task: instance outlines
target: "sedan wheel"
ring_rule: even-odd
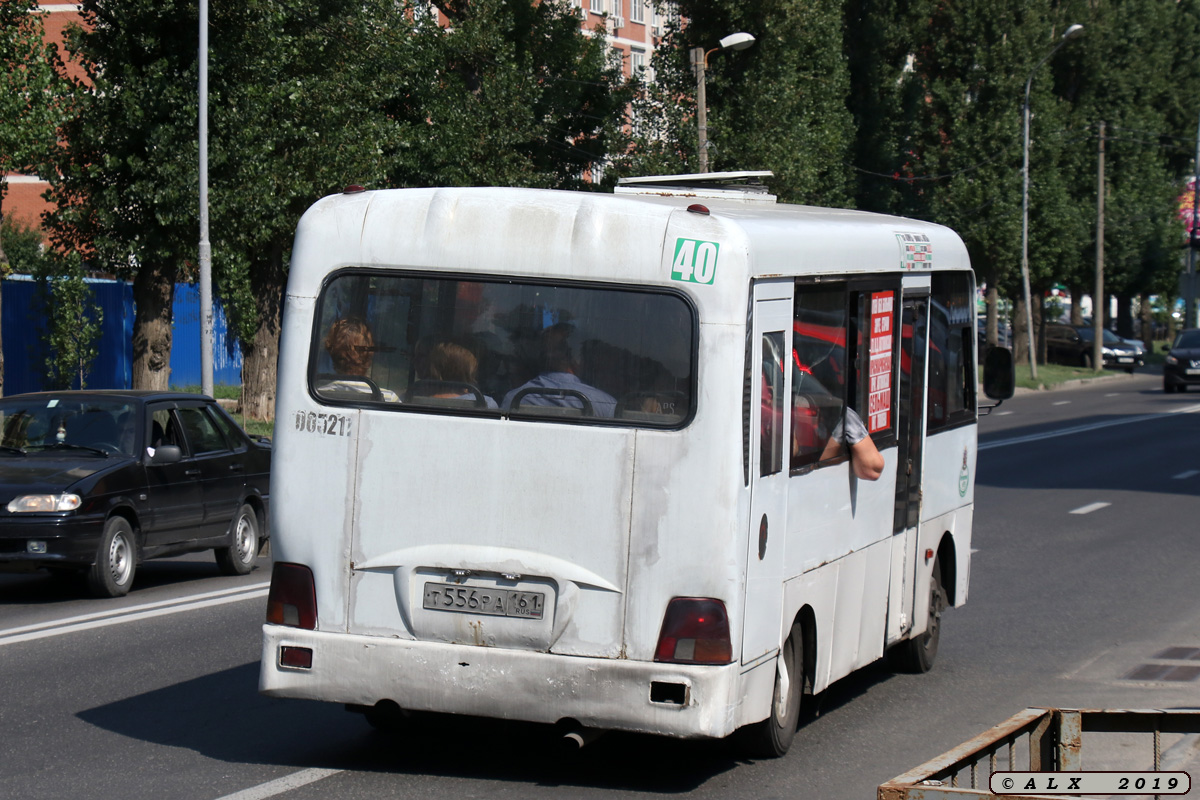
[[[87,581],[89,589],[96,597],[118,597],[127,594],[131,586],[136,569],[137,555],[136,546],[131,526],[127,520],[122,517],[112,517],[106,522],[95,562],[87,572]]]
[[[215,549],[215,555],[218,566],[223,575],[244,575],[250,572],[256,559],[258,547],[257,517],[253,507],[248,504],[243,504],[232,522],[230,534],[232,539],[231,546]]]

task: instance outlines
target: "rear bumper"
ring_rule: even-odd
[[[259,690],[269,696],[309,699],[368,706],[390,699],[405,709],[550,723],[569,718],[588,728],[631,731],[687,738],[722,738],[752,720],[748,708],[761,706],[760,719],[767,713],[774,679],[773,658],[743,674],[741,665],[699,666],[584,657],[304,630],[265,624]],[[281,646],[310,648],[313,652],[311,670],[280,667]]]

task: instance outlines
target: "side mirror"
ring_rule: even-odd
[[[148,463],[156,465],[163,465],[176,463],[180,461],[182,457],[182,452],[180,447],[176,445],[161,445],[156,448],[147,448],[147,452],[150,456]]]
[[[983,382],[984,393],[988,398],[999,401],[1009,399],[1013,396],[1015,388],[1015,368],[1011,350],[1007,348],[997,346],[989,349],[984,359]]]

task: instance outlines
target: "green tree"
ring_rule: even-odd
[[[103,316],[101,307],[94,300],[94,292],[85,280],[85,266],[79,253],[71,253],[64,256],[53,254],[37,261],[34,276],[38,281],[37,301],[45,311],[46,327],[42,333],[41,343],[45,353],[46,380],[49,388],[59,389],[86,388],[88,372],[99,351],[98,345]]]
[[[695,112],[696,79],[689,60],[692,48],[713,49],[721,38],[736,31],[750,32],[758,41],[747,50],[711,55],[706,76],[710,170],[769,169],[776,174],[770,186],[782,201],[844,206],[852,199],[847,166],[853,135],[852,119],[845,106],[850,84],[842,46],[842,3],[811,0],[769,0],[759,3],[682,1],[675,4],[684,24],[672,25],[653,61],[656,80],[645,87],[634,108],[635,139],[630,157],[620,167],[626,172],[694,170],[697,144]]]
[[[37,0],[0,0],[0,220],[4,220],[3,201],[7,191],[6,175],[10,172],[23,172],[39,163],[43,154],[54,147],[57,130],[62,118],[63,83],[60,77],[61,63],[56,47],[43,41],[43,12],[39,12]],[[4,251],[2,229],[0,225],[0,280],[9,273],[9,260]],[[3,352],[0,347],[0,395],[3,391],[4,368]]]

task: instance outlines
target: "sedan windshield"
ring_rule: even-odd
[[[1187,349],[1200,348],[1200,331],[1189,331],[1180,334],[1173,347],[1176,349]]]
[[[134,404],[120,399],[41,395],[37,397],[16,397],[0,400],[0,454],[52,452],[66,450],[103,456],[119,454],[133,456],[135,431]]]
[[[1125,342],[1108,329],[1102,329],[1102,343],[1107,344],[1121,344]],[[1077,330],[1081,338],[1085,341],[1093,341],[1093,329],[1088,327],[1079,327]]]

